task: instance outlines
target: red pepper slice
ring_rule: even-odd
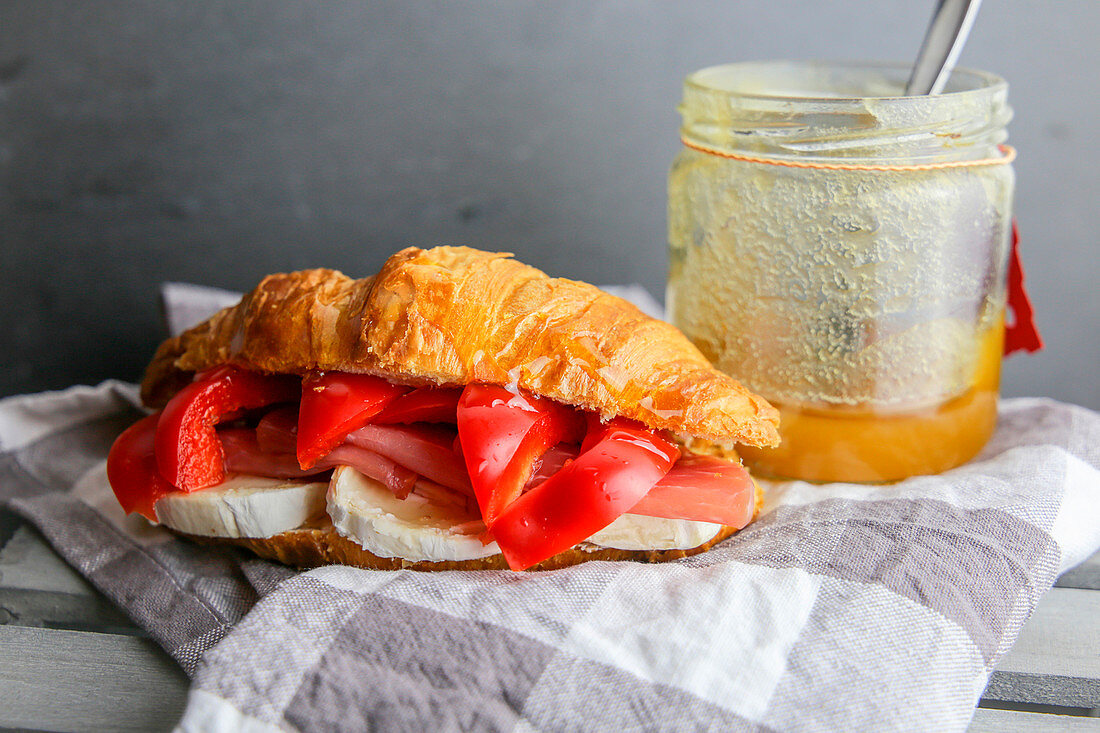
[[[177,489],[161,476],[157,466],[155,451],[155,438],[160,412],[143,418],[123,432],[113,443],[107,462],[107,477],[120,505],[127,514],[137,512],[156,523],[155,503],[158,499]]]
[[[605,527],[636,504],[672,467],[681,453],[672,443],[629,421],[616,419],[599,428],[599,440],[558,472],[508,505],[490,528],[512,570],[522,570],[569,548]]]
[[[384,424],[424,422],[444,422],[454,424],[456,420],[456,409],[463,390],[456,388],[423,387],[416,389],[395,399],[371,421],[376,424]]]
[[[158,421],[155,442],[157,464],[162,476],[175,486],[185,491],[193,491],[220,483],[225,477],[222,448],[214,426],[227,416],[245,409],[252,409],[276,403],[297,400],[299,393],[299,380],[295,377],[284,375],[267,375],[227,366],[206,372],[174,396],[165,407]]]
[[[302,393],[298,424],[297,455],[302,468],[309,468],[345,440],[348,434],[365,425],[395,399],[409,390],[408,387],[393,384],[377,376],[336,372],[321,372],[308,375],[302,380]]]
[[[564,440],[579,439],[580,427],[578,415],[574,410],[548,399],[518,394],[496,385],[471,384],[464,389],[457,408],[457,425],[465,463],[485,522],[490,528],[507,506],[519,497],[525,484],[531,476],[534,464],[549,448]]]
[[[755,507],[755,485],[745,468],[739,464],[712,456],[685,454],[672,468],[637,504],[630,508],[629,513],[665,518],[712,522],[741,529],[751,520]]]
[[[524,490],[528,490],[542,483],[560,470],[571,461],[575,460],[580,451],[580,446],[576,444],[561,443],[549,449],[535,464],[531,477],[524,486]]]
[[[746,469],[739,463],[707,455],[684,453],[668,473],[627,513],[665,518],[712,522],[742,529],[751,519],[755,510],[755,486]],[[578,449],[577,445],[559,444],[548,451],[538,463],[534,474],[524,488],[529,489],[540,484],[577,457]]]

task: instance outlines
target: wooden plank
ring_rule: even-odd
[[[96,595],[95,589],[64,561],[46,542],[41,535],[27,525],[19,528],[6,546],[0,552],[0,585],[29,590],[39,590],[86,596]]]
[[[139,631],[126,616],[75,571],[29,526],[20,527],[0,552],[0,623],[28,626],[53,626],[132,633]]]
[[[1068,707],[1093,709],[1100,705],[1100,680],[1086,678],[1039,674],[1028,674],[1016,672],[1003,672],[994,670],[983,694],[983,700],[1004,701],[1030,703]]]
[[[170,730],[180,718],[186,699],[188,680],[176,663],[151,641],[136,637],[63,630],[0,626],[0,727],[57,730]]]
[[[1081,708],[1100,708],[1100,593],[1090,590],[1054,588],[1041,601],[1011,650],[1000,660],[983,695],[982,699],[1034,703]]]
[[[1100,550],[1082,563],[1068,571],[1058,578],[1056,582],[1057,587],[1100,590]]]
[[[1012,648],[1000,661],[996,668],[998,671],[1050,675],[1088,679],[1100,679],[1100,593],[1089,590],[1062,588],[1054,588],[1043,597]],[[1099,699],[1096,704],[1087,707],[1100,707]]]
[[[976,710],[967,733],[1002,733],[1006,731],[1017,733],[1050,733],[1066,731],[1100,731],[1100,719],[1096,718],[1048,714],[981,708]]]

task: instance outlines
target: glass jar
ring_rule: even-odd
[[[1005,272],[1009,250],[1014,179],[1005,128],[1011,116],[1005,81],[987,73],[955,70],[943,95],[903,97],[908,67],[838,63],[764,62],[710,67],[687,77],[681,108],[683,149],[672,166],[669,188],[670,268],[667,302],[670,319],[717,365],[780,408],[782,444],[778,449],[743,449],[744,460],[759,475],[823,481],[878,482],[943,471],[973,458],[994,430],[1004,328]]]

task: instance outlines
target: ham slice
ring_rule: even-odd
[[[431,481],[473,496],[473,491],[463,458],[454,449],[457,432],[452,428],[440,425],[417,424],[413,425],[377,425],[371,424],[350,433],[346,443],[373,451]]]
[[[673,467],[628,513],[648,516],[719,523],[740,529],[752,519],[755,507],[755,486],[747,471],[740,464],[709,456],[685,453]]]

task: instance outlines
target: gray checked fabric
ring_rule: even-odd
[[[295,730],[964,730],[994,665],[1057,575],[1100,548],[1100,414],[1041,399],[1005,400],[994,440],[974,462],[940,476],[917,478],[886,486],[772,484],[760,519],[707,554],[668,564],[592,563],[544,573],[368,571],[336,566],[300,573],[237,551],[196,546],[135,517],[123,517],[106,484],[103,461],[112,438],[139,416],[132,385],[113,383],[0,400],[0,500],[38,527],[64,557],[156,639],[193,678],[189,702],[179,728],[186,731]]]

